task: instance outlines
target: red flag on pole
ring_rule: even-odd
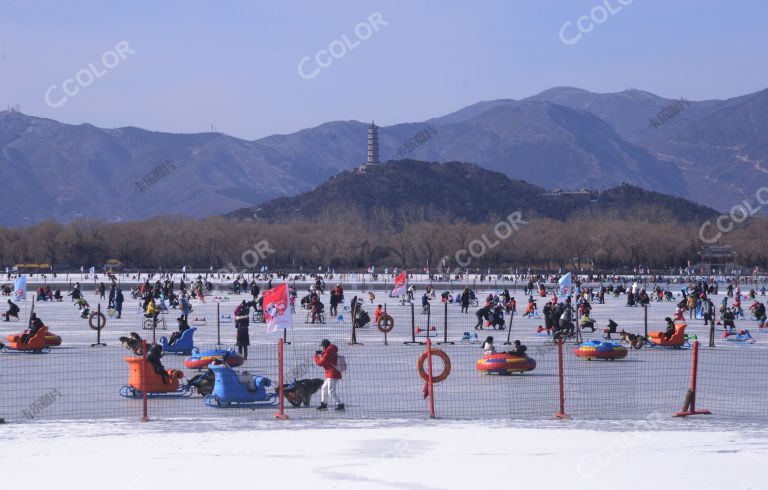
[[[405,271],[404,271],[395,278],[395,286],[389,295],[392,297],[397,297],[405,294],[407,287],[407,276]]]
[[[292,323],[288,287],[286,282],[273,288],[263,292],[263,308],[268,332],[274,332],[279,328],[290,328]]]

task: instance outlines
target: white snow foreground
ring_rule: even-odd
[[[685,422],[664,429],[639,431],[616,422],[598,425],[576,421],[540,422],[530,429],[527,422],[454,423],[442,421],[420,422],[359,422],[339,424],[317,422],[174,420],[143,423],[103,421],[89,422],[42,423],[0,426],[0,461],[4,470],[4,488],[36,488],[142,490],[201,487],[274,488],[349,489],[468,489],[499,485],[504,488],[633,489],[768,489],[764,466],[768,458],[768,430],[763,426],[726,427]]]

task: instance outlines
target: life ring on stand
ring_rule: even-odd
[[[105,327],[106,323],[106,316],[102,313],[97,311],[91,313],[88,318],[89,327],[94,330],[100,330]],[[95,324],[94,322],[95,318],[99,318]]]
[[[439,383],[447,379],[451,371],[451,362],[449,356],[443,351],[439,349],[431,349],[431,354],[441,359],[444,364],[444,371],[437,376],[433,376],[433,383]],[[428,356],[426,350],[420,354],[420,355],[417,361],[418,372],[420,377],[426,382],[430,379],[425,369],[425,362]]]
[[[387,333],[394,329],[394,320],[391,315],[387,314],[388,313],[383,313],[377,321],[377,329],[383,333]]]

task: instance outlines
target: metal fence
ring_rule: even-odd
[[[434,410],[439,418],[548,418],[560,410],[561,388],[566,413],[574,417],[602,419],[639,418],[651,413],[673,413],[681,409],[691,382],[693,350],[656,347],[629,348],[626,358],[613,361],[576,357],[574,341],[565,341],[561,360],[556,342],[543,329],[541,316],[505,315],[504,330],[489,329],[485,319],[477,330],[476,306],[463,313],[458,305],[432,300],[428,309],[391,299],[370,301],[367,296],[363,307],[371,317],[369,325],[353,330],[350,309],[341,304],[337,316],[326,314],[325,323],[311,323],[311,316],[297,305],[291,329],[270,333],[264,324],[251,320],[248,357],[235,371],[269,378],[271,385],[262,387],[271,398],[249,406],[208,406],[195,388],[185,388],[195,375],[208,373],[204,360],[199,369],[190,366],[190,355],[166,352],[160,361],[165,368],[181,372],[178,393],[148,396],[146,404],[149,418],[194,417],[273,417],[277,408],[271,395],[278,386],[280,359],[277,341],[284,339],[282,362],[285,382],[320,379],[307,389],[312,396],[309,407],[286,405],[285,413],[292,418],[421,418],[430,416],[430,399],[424,397],[425,381],[419,376],[417,362],[426,349],[426,339],[450,359],[450,376],[434,386]],[[150,343],[172,335],[179,313],[174,308],[148,323],[135,300],[127,301],[121,319],[111,315],[106,306],[90,295],[91,313],[100,309],[106,316],[106,326],[97,333],[71,301],[35,303],[34,310],[52,334],[61,337],[61,344],[43,353],[0,352],[0,416],[13,423],[38,420],[142,418],[144,409],[143,396],[125,397],[125,386],[131,386],[131,368],[142,359],[123,346],[119,339],[135,332]],[[762,345],[768,338],[756,324],[740,319],[740,328],[750,329],[757,344],[721,341],[719,326],[713,347],[709,347],[710,325],[694,318],[688,320],[689,347],[697,338],[704,343],[699,351],[697,405],[724,417],[755,418],[768,416],[768,351]],[[233,309],[244,296],[195,301],[188,320],[195,329],[192,342],[198,352],[237,349]],[[604,327],[611,317],[625,330],[638,334],[661,329],[675,303],[653,302],[648,309],[625,307],[622,299],[610,298],[607,305],[594,305],[591,316],[598,329],[583,331],[584,339],[602,339]],[[315,390],[325,377],[312,358],[324,337],[338,346],[348,365],[338,390],[347,410],[341,412],[316,410],[321,394]],[[522,340],[535,364],[535,370],[510,375],[482,374],[477,363],[483,359],[482,342],[489,335],[500,353],[510,348],[506,341]],[[20,320],[0,323],[3,339],[23,331],[34,305],[23,302]],[[374,309],[381,302],[395,327],[385,336],[373,322]],[[441,359],[433,357],[435,376],[445,369]],[[144,376],[154,376],[149,367]]]

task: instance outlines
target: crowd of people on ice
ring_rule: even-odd
[[[668,287],[656,284],[648,291],[641,282],[635,281],[628,285],[621,281],[610,282],[598,287],[582,287],[578,278],[572,293],[561,299],[553,289],[547,290],[545,284],[556,280],[557,276],[543,277],[528,275],[522,291],[528,297],[522,317],[542,317],[546,334],[571,333],[578,329],[597,330],[591,316],[592,304],[604,304],[607,293],[617,298],[625,294],[627,307],[642,307],[654,302],[673,302],[677,299]],[[199,275],[192,281],[183,277],[176,282],[173,275],[160,274],[155,280],[151,274],[140,284],[131,288],[130,297],[139,301],[145,317],[156,320],[160,314],[174,309],[178,311],[177,328],[170,335],[169,344],[174,345],[190,327],[189,321],[193,299],[202,301],[214,291],[212,276]],[[507,327],[507,319],[517,314],[517,301],[506,287],[479,299],[473,288],[465,287],[457,295],[445,290],[438,295],[433,285],[427,284],[421,296],[422,314],[430,314],[432,300],[459,305],[462,315],[474,308],[476,330],[490,329],[503,330]],[[340,282],[329,288],[325,281],[332,279],[332,275],[312,274],[314,281],[300,301],[300,306],[308,311],[307,324],[324,323],[325,305],[321,297],[328,293],[329,314],[334,318],[346,311],[353,315],[354,328],[364,327],[372,321],[364,307],[365,299],[354,296],[347,305],[344,288]],[[250,293],[251,300],[242,300],[234,310],[237,352],[247,359],[250,342],[249,328],[252,317],[264,322],[263,296],[260,281],[267,291],[272,288],[273,280],[290,279],[288,275],[265,275],[252,276],[250,281],[243,275],[230,279],[229,291],[235,294]],[[673,317],[667,317],[663,337],[670,338],[675,332],[675,323],[696,317],[707,323],[714,321],[717,314],[711,296],[718,294],[718,283],[704,279],[683,287]],[[752,301],[746,310],[762,329],[766,323],[766,305],[758,299],[766,295],[766,286],[750,289],[745,295],[736,282],[728,282],[725,296],[719,301],[718,318],[726,331],[734,329],[736,320],[747,317],[741,299]],[[330,402],[334,402],[337,410],[344,410],[344,403],[339,399],[337,386],[342,377],[338,364],[340,355],[337,347],[325,338],[314,357],[315,363],[324,369],[325,375],[319,409],[327,409]],[[95,286],[96,295],[106,301],[111,314],[121,319],[125,298],[115,276],[110,276],[107,284],[100,282]],[[168,375],[161,361],[162,347],[154,343],[148,347],[147,358],[154,370],[166,380]],[[82,293],[79,282],[67,294],[81,310],[83,318],[87,318],[90,308]],[[47,285],[36,289],[35,298],[39,301],[62,301],[64,297],[58,289],[54,291]],[[376,304],[376,293],[370,290],[367,294],[368,303],[375,306],[373,321],[377,323],[386,310],[381,303]],[[28,341],[44,324],[33,314],[22,339]],[[3,315],[3,321],[19,320],[20,308],[8,298],[8,309]],[[417,285],[409,284],[400,303],[414,303]],[[497,354],[492,335],[488,336],[481,346],[485,354]],[[527,347],[516,340],[507,354],[525,355]],[[290,308],[294,311],[298,295],[296,287],[289,289]],[[618,324],[610,319],[607,328],[607,338],[616,331]],[[599,276],[587,276],[584,281],[606,280]],[[540,312],[537,298],[545,298]],[[307,275],[296,275],[295,279],[306,280]],[[3,294],[11,294],[7,287],[2,287]]]

